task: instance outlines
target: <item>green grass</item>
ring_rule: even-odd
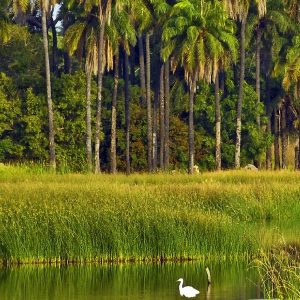
[[[269,299],[273,298],[282,299],[300,299],[300,277],[299,270],[300,272],[299,261],[300,256],[299,247],[299,242],[294,243],[278,245],[268,252],[261,250],[253,262],[254,267],[257,267],[264,296]]]
[[[191,176],[183,174],[172,175],[166,174],[136,174],[129,177],[122,175],[91,175],[69,174],[61,175],[49,174],[22,167],[0,166],[0,260],[4,263],[63,262],[146,260],[189,259],[235,259],[246,258],[255,254],[262,245],[262,239],[271,242],[282,236],[282,224],[292,224],[296,226],[300,224],[300,174],[292,172],[279,172],[273,173],[236,171],[204,174]],[[295,238],[296,231],[290,228],[291,238]]]

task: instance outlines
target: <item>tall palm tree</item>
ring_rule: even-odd
[[[105,28],[106,22],[110,22],[111,6],[111,0],[97,0],[98,12],[98,20],[99,24],[98,41],[98,80],[97,84],[98,88],[97,95],[97,110],[96,115],[95,138],[95,172],[96,174],[100,172],[100,141],[101,121],[102,99],[103,72],[104,66],[103,60],[104,38]]]
[[[235,29],[230,22],[227,28],[224,28],[224,31],[227,30],[227,36],[226,41],[228,42],[221,41],[223,49],[223,54],[219,58],[218,62],[220,71],[216,74],[215,83],[215,170],[220,171],[222,167],[221,142],[221,105],[220,101],[221,97],[220,92],[221,94],[220,87],[220,77],[219,75],[225,72],[231,64],[232,62],[236,62],[238,54],[238,42],[235,36]]]
[[[90,173],[92,170],[92,140],[91,117],[91,88],[92,72],[97,73],[97,52],[98,22],[92,11],[88,12],[82,10],[80,15],[75,23],[69,27],[65,33],[64,40],[67,49],[70,55],[74,55],[75,50],[79,56],[79,60],[83,58],[81,56],[84,51],[85,53],[86,92],[86,150],[87,168]]]
[[[148,170],[150,173],[153,169],[152,162],[152,145],[153,141],[152,136],[153,132],[152,131],[152,115],[151,94],[151,68],[150,47],[150,34],[149,30],[146,34],[146,87],[146,95],[147,117],[147,154]]]
[[[115,55],[115,61],[114,66],[115,72],[114,89],[112,101],[111,131],[111,146],[110,153],[111,169],[111,173],[116,173],[117,168],[116,163],[116,119],[117,111],[116,113],[117,96],[119,77],[119,66],[120,46],[124,51],[124,60],[125,64],[124,68],[125,89],[126,123],[126,157],[127,165],[130,164],[129,158],[129,143],[130,141],[128,117],[129,111],[129,95],[128,86],[129,82],[128,65],[128,56],[130,53],[131,46],[136,45],[136,39],[135,30],[132,23],[131,23],[128,11],[129,7],[128,6],[124,6],[122,11],[120,11],[114,6],[112,10],[112,21],[106,26],[107,38],[108,43],[106,44],[111,46],[112,50]],[[127,170],[130,170],[130,165],[129,165]]]
[[[160,121],[160,148],[162,163],[160,167],[165,170],[168,170],[169,166],[169,115],[170,81],[169,83],[170,63],[168,59],[164,64],[164,73],[162,77],[158,75],[159,79],[157,82],[157,96],[154,101],[153,122],[153,131],[152,135],[153,139],[153,151],[152,155],[153,161],[153,165],[157,166],[157,133],[158,124],[157,111],[159,99],[165,102],[160,104],[160,115],[162,118]],[[151,21],[151,23],[147,26],[157,33],[162,31],[163,25],[169,16],[171,5],[165,0],[144,0],[145,5],[151,15],[148,22]],[[148,105],[147,107],[150,108],[151,104],[150,99],[149,93],[147,101]],[[150,91],[150,76],[147,77],[149,89]],[[159,86],[163,86],[164,90],[163,92],[159,91]],[[146,46],[146,58],[149,57],[148,51]],[[147,134],[151,135],[152,128],[150,128]],[[147,115],[151,118],[150,114]],[[146,35],[146,41],[147,39],[147,33]],[[164,110],[162,113],[162,109]],[[149,135],[149,139],[151,138]]]
[[[152,9],[152,5],[156,0],[151,1],[141,0],[137,0],[135,1],[131,1],[130,9],[131,11],[131,17],[132,21],[136,28],[138,43],[139,56],[140,74],[141,100],[141,104],[144,105],[146,104],[147,112],[147,158],[148,170],[152,172],[152,144],[153,140],[152,136],[153,132],[152,127],[152,116],[151,93],[151,69],[150,44],[151,28],[153,24],[153,16],[150,10]],[[145,37],[145,46],[144,43],[144,35]]]
[[[169,169],[169,142],[170,144],[169,137],[169,125],[170,105],[170,83],[169,79],[170,69],[170,62],[168,58],[165,63],[164,74],[164,83],[165,93],[164,91],[165,106],[164,123],[165,121],[164,128],[165,126],[164,143],[164,168],[167,172]]]
[[[50,165],[51,169],[56,170],[56,165],[55,142],[54,117],[53,110],[53,104],[51,92],[51,82],[50,67],[49,56],[48,37],[47,20],[47,16],[52,5],[56,4],[56,0],[38,0],[34,1],[26,0],[20,1],[22,0],[13,0],[13,4],[15,12],[21,9],[25,11],[31,6],[38,6],[41,12],[42,22],[43,45],[44,49],[45,67],[46,86],[47,96],[48,117],[49,135]]]
[[[245,33],[248,14],[250,4],[256,4],[259,16],[263,16],[266,11],[266,0],[223,0],[226,8],[232,18],[240,20],[240,64],[239,87],[238,99],[237,110],[236,137],[235,162],[235,167],[240,169],[240,159],[241,137],[241,133],[242,121],[241,123],[242,109],[243,95],[244,91],[243,86],[245,75]]]
[[[283,77],[283,86],[286,91],[294,94],[292,106],[297,116],[298,126],[298,135],[300,138],[300,36],[299,34],[293,37],[292,44],[288,49],[286,55],[285,61],[283,63],[278,62],[275,68],[278,74],[281,70]],[[300,151],[298,146],[298,156],[300,159]],[[300,168],[299,164],[295,167],[298,169]]]
[[[186,80],[189,86],[190,93],[189,102],[189,173],[193,173],[194,165],[194,118],[193,114],[194,104],[194,97],[196,90],[196,84],[198,80],[204,80],[209,83],[215,81],[220,68],[220,57],[224,56],[226,49],[236,48],[236,40],[232,35],[234,26],[232,21],[229,20],[223,6],[220,2],[209,3],[192,0],[182,0],[173,6],[169,19],[165,25],[162,38],[164,45],[162,52],[162,57],[165,60],[171,56],[172,66],[173,71],[179,66],[183,67]]]
[[[257,100],[259,105],[261,98],[261,89],[260,85],[261,77],[261,69],[266,78],[266,90],[268,87],[269,77],[271,77],[274,61],[276,61],[280,51],[282,42],[282,36],[292,30],[292,23],[293,23],[286,10],[283,1],[273,0],[268,0],[266,13],[262,16],[257,15],[256,13],[250,14],[248,21],[248,27],[251,34],[254,33],[253,38],[256,44],[256,86]],[[268,125],[266,128],[267,133],[271,135],[271,119],[272,111],[269,99],[266,102],[266,111],[268,118]],[[271,156],[270,158],[271,151],[270,146],[266,152],[266,168],[270,167],[271,161]],[[270,56],[274,59],[273,60],[269,60],[263,64],[261,62],[261,55]],[[260,117],[257,113],[257,124],[260,128]],[[268,97],[269,92],[265,91]],[[285,156],[284,152],[282,156]]]
[[[165,91],[164,86],[164,73],[165,64],[162,64],[160,68],[160,78],[159,82],[160,82],[159,94],[159,98],[160,118],[160,156],[159,154],[160,160],[159,159],[160,165],[160,169],[163,170],[164,168],[164,158],[165,150],[164,152],[165,140],[165,99],[164,95]]]

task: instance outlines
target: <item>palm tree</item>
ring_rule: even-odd
[[[170,105],[170,83],[169,79],[170,67],[170,62],[168,58],[165,63],[164,74],[164,79],[165,91],[164,95],[165,99],[165,129],[164,158],[164,169],[168,171],[169,169],[169,125]]]
[[[67,50],[71,56],[76,50],[80,60],[83,52],[85,51],[85,55],[86,91],[86,152],[87,168],[90,173],[92,170],[92,140],[91,117],[91,90],[92,72],[97,73],[97,49],[98,23],[97,19],[92,12],[81,11],[81,15],[74,24],[69,27],[65,33],[64,40]]]
[[[300,138],[300,35],[295,35],[292,41],[292,45],[288,48],[286,56],[284,63],[278,62],[275,68],[276,72],[283,70],[283,86],[286,91],[293,91],[294,97],[293,103],[291,104],[295,113],[296,113],[298,120],[298,134]],[[298,157],[300,157],[300,151],[298,146]],[[299,164],[295,168],[300,168]],[[299,158],[298,161],[299,163]]]
[[[168,58],[164,63],[162,68],[163,72],[162,76],[159,76],[159,86],[156,88],[165,90],[158,92],[158,97],[160,105],[160,153],[161,161],[160,165],[161,169],[168,170],[169,168],[169,151],[170,145],[169,134],[170,112],[170,62]],[[149,9],[152,13],[153,26],[156,32],[161,32],[164,24],[169,17],[171,9],[171,5],[165,0],[150,0],[152,5]],[[155,127],[157,127],[157,120],[156,122]]]
[[[183,67],[186,80],[188,84],[190,92],[189,101],[189,173],[193,173],[194,163],[194,118],[193,114],[194,104],[194,97],[196,90],[196,84],[198,80],[204,80],[209,83],[215,81],[221,65],[220,58],[225,55],[227,49],[236,49],[236,39],[233,38],[234,26],[233,22],[229,20],[222,4],[218,2],[211,3],[188,0],[182,0],[175,4],[172,9],[169,20],[166,22],[162,36],[164,45],[162,52],[162,57],[165,60],[171,56],[172,66],[173,71],[179,66]]]
[[[128,86],[129,82],[128,71],[128,56],[130,53],[131,46],[136,44],[136,37],[134,28],[130,20],[128,12],[128,7],[124,6],[122,11],[120,11],[114,6],[112,10],[112,21],[106,28],[108,45],[110,45],[115,55],[115,61],[114,65],[115,73],[114,88],[112,102],[111,131],[111,147],[110,151],[111,167],[111,173],[116,173],[116,119],[117,111],[116,113],[117,96],[119,77],[119,65],[120,47],[124,48],[124,60],[125,64],[124,68],[125,78],[125,89],[126,123],[126,159],[128,167],[128,174],[130,170],[129,151],[129,143],[130,141],[128,117],[129,111],[129,95]]]
[[[55,142],[54,120],[53,109],[53,105],[51,91],[51,82],[50,67],[49,56],[48,41],[47,18],[47,14],[49,13],[50,7],[56,3],[56,0],[45,0],[35,1],[23,0],[25,1],[17,0],[13,0],[14,9],[16,13],[19,8],[26,12],[29,6],[39,6],[41,12],[42,22],[42,28],[43,40],[45,63],[46,89],[47,93],[48,120],[49,132],[49,139],[50,161],[50,165],[51,169],[56,170],[56,165]]]
[[[165,151],[164,153],[165,139],[165,99],[164,95],[165,91],[164,86],[164,72],[165,64],[162,64],[160,70],[160,79],[159,98],[160,118],[160,156],[159,154],[160,160],[160,169],[163,170],[164,168],[164,157]]]
[[[240,65],[239,88],[237,110],[236,140],[235,159],[235,167],[240,169],[240,159],[241,137],[241,131],[242,121],[241,123],[242,109],[243,95],[244,91],[243,86],[245,75],[245,34],[247,19],[249,8],[252,3],[256,4],[258,11],[258,16],[263,16],[266,11],[266,0],[224,0],[225,6],[231,17],[240,21]]]
[[[153,134],[152,129],[152,116],[151,95],[151,70],[150,45],[150,33],[149,30],[146,34],[146,93],[147,115],[147,152],[148,170],[150,173],[153,169],[152,162],[152,141],[153,143],[152,134]]]
[[[142,0],[137,0],[135,1],[131,1],[130,7],[131,13],[131,17],[132,21],[136,28],[138,43],[139,56],[140,74],[141,100],[141,106],[146,104],[147,112],[147,158],[148,170],[152,172],[152,144],[153,140],[152,136],[153,132],[152,127],[152,117],[151,94],[151,76],[151,69],[150,44],[151,28],[153,24],[153,16],[151,13],[153,3],[157,0],[150,1]],[[145,50],[144,47],[144,35],[145,37]]]
[[[96,114],[95,137],[95,173],[100,173],[100,142],[101,120],[102,98],[102,89],[103,73],[104,65],[103,60],[104,38],[105,28],[106,22],[110,22],[112,0],[97,0],[98,12],[98,20],[99,24],[98,39],[98,80],[97,84],[98,88],[97,95],[97,110]],[[87,0],[85,1],[91,1],[93,4],[93,0]]]
[[[112,101],[111,116],[111,137],[110,158],[110,172],[114,175],[117,171],[116,150],[116,129],[117,113],[116,108],[117,110],[117,96],[118,92],[119,74],[119,59],[120,55],[119,51],[115,54],[114,67],[114,73],[115,71],[114,78],[114,85]]]
[[[220,171],[222,167],[221,142],[221,120],[220,87],[220,78],[219,74],[223,72],[229,67],[232,62],[236,62],[238,54],[238,42],[235,36],[234,28],[232,28],[230,23],[227,28],[224,28],[224,31],[227,30],[227,35],[226,42],[222,41],[223,55],[220,56],[218,61],[220,70],[216,75],[215,82],[215,170]]]
[[[248,24],[251,34],[254,32],[254,36],[256,45],[256,89],[258,105],[261,99],[261,89],[260,85],[261,77],[261,67],[266,79],[266,90],[268,87],[268,82],[273,68],[273,64],[272,60],[269,60],[262,65],[261,62],[261,54],[273,57],[276,61],[276,57],[279,57],[279,51],[281,48],[282,35],[292,30],[292,21],[286,12],[284,4],[282,1],[274,0],[267,0],[267,10],[264,16],[258,16],[256,13],[249,16]],[[271,134],[271,119],[272,111],[268,95],[269,91],[265,91],[267,95],[266,107],[266,111],[268,118],[268,124],[266,129],[268,134]],[[266,153],[266,167],[269,168],[271,163],[271,156],[270,158],[271,150],[269,146]],[[257,113],[257,125],[260,126],[260,117]],[[282,156],[285,156],[284,152]]]

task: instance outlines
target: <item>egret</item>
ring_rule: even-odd
[[[190,286],[187,286],[183,287],[183,280],[181,277],[180,279],[176,280],[180,282],[179,287],[179,292],[181,296],[184,296],[188,298],[196,297],[200,292],[194,288]]]

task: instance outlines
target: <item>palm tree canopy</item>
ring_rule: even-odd
[[[265,15],[267,7],[267,0],[223,0],[225,5],[225,7],[231,17],[235,19],[237,18],[241,20],[245,19],[247,17],[249,8],[252,3],[256,5],[258,12],[259,17]]]
[[[34,1],[28,0],[13,0],[13,8],[16,13],[20,8],[23,12],[26,12],[30,7],[33,8],[38,7],[47,11],[48,11],[51,5],[55,5],[57,2],[57,0],[32,0]]]
[[[106,26],[107,39],[113,49],[113,52],[116,52],[119,46],[122,45],[127,54],[130,54],[130,46],[136,44],[136,34],[135,29],[130,19],[130,15],[128,12],[128,6],[119,11],[117,7],[112,8],[112,22]]]
[[[77,19],[74,24],[69,27],[65,33],[64,40],[64,44],[70,55],[72,55],[76,52],[78,57],[81,58],[85,49],[86,57],[86,64],[95,74],[97,71],[97,66],[98,40],[99,24],[97,15],[93,13],[93,10],[88,13],[82,11]]]
[[[170,56],[173,72],[179,65],[184,68],[186,81],[190,84],[194,80],[199,80],[203,79],[210,83],[215,80],[218,70],[225,64],[229,57],[228,52],[235,61],[238,54],[238,43],[235,34],[235,27],[233,22],[229,19],[224,7],[220,2],[210,3],[204,3],[201,5],[200,1],[190,0],[182,0],[173,6],[170,16],[164,27],[162,38],[163,42],[162,57],[165,61]]]
[[[287,52],[286,58],[286,62],[283,71],[284,69],[283,80],[283,87],[287,90],[292,86],[290,85],[296,84],[300,79],[300,35],[298,35],[293,38],[293,43],[292,45]]]

